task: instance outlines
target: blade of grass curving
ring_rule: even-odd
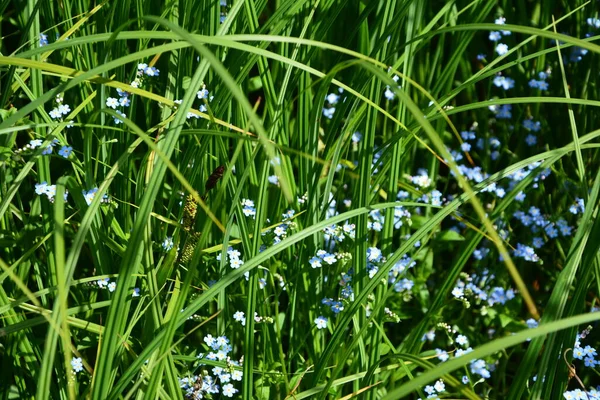
[[[525,342],[529,339],[541,337],[560,330],[594,321],[600,320],[600,314],[596,313],[588,313],[540,325],[536,328],[523,331],[510,336],[498,339],[483,345],[472,351],[460,357],[457,357],[440,364],[434,368],[413,379],[409,382],[389,392],[383,399],[385,400],[398,399],[406,396],[418,388],[427,384],[444,375],[463,367],[473,360],[487,356],[512,346]]]
[[[570,288],[573,284],[576,274],[581,267],[585,269],[592,268],[591,263],[584,267],[581,262],[586,252],[597,253],[599,244],[595,243],[587,245],[597,214],[597,207],[588,206],[596,203],[597,205],[600,192],[600,171],[598,171],[589,198],[589,202],[580,222],[567,257],[567,262],[564,268],[559,274],[550,298],[547,303],[542,321],[549,322],[560,319],[563,315],[565,308],[570,297]],[[526,353],[514,383],[511,388],[511,394],[523,393],[526,381],[530,376],[534,368],[538,366],[538,373],[545,375],[550,364],[556,355],[560,354],[563,343],[556,342],[556,335],[549,335],[548,339],[542,337],[532,342]],[[533,362],[538,356],[543,345],[547,350],[543,353],[540,365]],[[539,393],[543,388],[536,384],[533,389]],[[547,377],[551,380],[555,377]]]
[[[587,191],[587,186],[585,180],[585,168],[581,152],[575,119],[574,113],[571,105],[568,105],[569,122],[570,122],[577,163],[577,170],[579,179],[584,186],[585,193]],[[561,73],[564,91],[565,91],[565,98],[570,99],[570,95],[569,86],[566,80],[566,77],[564,65],[560,49],[557,41],[557,51]],[[556,24],[553,15],[552,19],[554,32],[556,33]]]
[[[69,331],[69,325],[67,321],[68,299],[68,288],[66,280],[65,258],[64,217],[65,197],[64,199],[65,185],[68,180],[68,177],[62,177],[57,182],[56,198],[54,204],[54,253],[56,270],[57,292],[56,302],[58,305],[57,309],[61,316],[57,322],[60,330],[65,371],[69,371],[71,357],[71,335]],[[69,380],[67,385],[68,395],[70,399],[75,399],[76,395],[74,381]]]

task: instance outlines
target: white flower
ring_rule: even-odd
[[[71,110],[70,111],[70,106],[66,104],[60,104],[58,107],[58,111],[62,114],[67,115]]]
[[[62,115],[58,108],[53,108],[55,109],[51,110],[49,114],[51,118],[56,119],[60,119]]]
[[[327,318],[323,316],[318,316],[314,321],[318,329],[325,329],[327,326],[328,319]]]
[[[462,335],[458,335],[456,339],[456,342],[461,345],[464,346],[468,344],[468,340],[466,336]]]
[[[204,337],[204,341],[208,346],[212,347],[212,346],[215,341],[215,340],[210,333]]]
[[[503,43],[499,43],[496,47],[496,52],[501,56],[507,53],[508,51],[508,47],[507,45]]]
[[[238,370],[234,370],[231,374],[231,379],[237,381],[241,381],[243,377],[243,375],[242,371]]]
[[[438,393],[441,392],[445,391],[445,387],[444,383],[441,379],[437,381],[434,386],[435,389]]]
[[[230,262],[230,267],[234,269],[237,269],[241,267],[244,263],[242,260],[238,259],[231,259]]]
[[[106,101],[106,106],[112,108],[112,109],[116,109],[119,104],[119,103],[118,99],[112,97],[108,97]]]
[[[223,385],[222,390],[222,394],[226,397],[231,397],[238,392],[238,390],[234,388],[232,384],[228,383],[229,384]]]
[[[245,327],[246,318],[245,320],[244,312],[242,311],[237,311],[233,316],[234,320],[241,323],[243,327],[244,325]]]
[[[456,287],[452,290],[452,295],[457,298],[461,298],[464,296],[464,292],[462,288]]]
[[[247,207],[254,207],[254,201],[247,199],[242,199],[242,203],[241,201],[242,206]]]

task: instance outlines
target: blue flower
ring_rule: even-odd
[[[527,327],[531,329],[536,328],[537,328],[539,324],[535,319],[531,318],[526,321],[526,323]]]
[[[83,194],[87,204],[89,206],[92,202],[95,195],[99,188],[95,187],[86,192],[84,189],[82,192]]]
[[[48,44],[48,36],[46,34],[40,33],[39,44],[41,46],[49,45]]]
[[[323,108],[323,114],[326,118],[331,119],[333,118],[333,114],[334,114],[336,109],[335,107],[332,107],[328,108]]]
[[[597,355],[597,353],[596,349],[588,345],[587,344],[583,350],[586,355],[592,357],[596,355]]]
[[[502,119],[508,119],[512,118],[512,112],[511,114],[512,105],[508,104],[506,104],[501,106],[496,115],[497,118]]]
[[[584,360],[584,365],[587,367],[591,367],[591,368],[595,367],[595,366],[598,362],[592,358],[590,357],[586,357]]]
[[[532,247],[524,245],[520,243],[518,243],[516,248],[513,252],[515,257],[523,258],[527,261],[534,262],[538,262],[539,258]]]
[[[583,213],[585,211],[584,200],[580,198],[576,198],[574,204],[573,204],[569,207],[569,211],[573,214]]]
[[[532,117],[523,121],[523,127],[531,131],[536,132],[540,131],[541,127],[541,123],[538,121],[533,121]]]
[[[549,87],[548,83],[543,80],[539,80],[531,79],[528,84],[531,88],[538,89],[543,91],[547,91]]]
[[[536,143],[537,145],[537,138],[535,135],[531,134],[530,134],[526,136],[525,141],[528,146],[534,146]]]
[[[499,41],[500,40],[502,36],[501,36],[500,32],[496,31],[491,31],[489,35],[489,40],[495,42]]]
[[[540,248],[543,246],[545,242],[544,241],[541,237],[534,237],[532,242],[532,246],[535,248],[539,249]]]
[[[468,344],[468,340],[466,336],[462,335],[458,335],[456,339],[456,343],[457,343],[462,346],[467,346]]]
[[[470,363],[470,369],[471,373],[479,375],[484,379],[488,379],[491,375],[484,360],[478,359],[474,360]]]
[[[123,120],[121,118],[112,116],[115,124],[119,124],[123,123]],[[126,116],[126,114],[118,110],[116,110],[116,113],[121,117],[125,118]]]
[[[73,148],[70,146],[62,146],[58,152],[59,155],[65,158],[68,158],[72,152]]]
[[[159,71],[157,68],[153,67],[148,67],[144,69],[144,73],[148,76],[154,77],[159,75]]]
[[[254,201],[247,199],[242,199],[241,203],[243,207],[242,211],[246,217],[251,217],[255,218],[256,212],[256,210],[254,206]]]
[[[203,88],[197,92],[197,98],[202,100],[203,99],[208,99],[209,95],[209,91],[206,88],[206,86],[203,86]]]
[[[330,306],[333,313],[338,314],[345,309],[342,302],[338,301],[333,301]]]
[[[310,259],[309,262],[312,268],[319,268],[322,266],[320,258],[315,256]]]
[[[462,131],[461,134],[462,139],[465,140],[472,140],[476,138],[475,132],[471,131]]]
[[[437,358],[441,361],[444,362],[449,359],[449,356],[447,352],[441,349],[437,348],[435,350]]]

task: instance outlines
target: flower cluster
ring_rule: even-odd
[[[125,91],[118,88],[117,91],[119,98],[108,97],[106,101],[106,106],[115,110],[117,114],[121,117],[125,118],[126,114],[122,111],[117,109],[117,107],[129,107],[131,103],[130,98],[130,93]],[[113,116],[113,120],[115,124],[120,124],[124,122],[121,118]],[[136,86],[132,82],[132,86],[137,87],[140,85]]]
[[[497,286],[493,287],[489,283],[495,277],[485,268],[480,275],[461,273],[464,282],[461,278],[457,282],[451,293],[454,298],[463,301],[466,307],[470,307],[471,304],[469,299],[473,300],[477,305],[486,302],[490,307],[496,304],[504,304],[515,297],[515,292],[513,288],[506,289]]]
[[[111,282],[109,278],[106,278],[98,280],[97,279],[96,283],[100,289],[106,289],[110,292],[114,292],[116,289],[116,285],[117,285],[116,281],[112,281]]]
[[[575,389],[571,391],[566,391],[562,394],[565,400],[600,400],[600,385],[595,388],[591,388],[585,391],[579,389]]]
[[[54,202],[54,200],[56,193],[56,185],[50,185],[45,181],[42,182],[37,184],[35,184],[35,193],[38,195],[46,195],[48,199],[50,202]],[[69,191],[65,190],[64,195],[64,201],[67,201],[68,196],[68,192]]]
[[[340,94],[344,93],[342,88],[338,88],[338,93],[329,93],[326,97],[326,102],[328,106],[325,106],[322,111],[323,115],[324,116],[329,119],[332,119],[336,109],[335,105],[337,104],[340,99]]]
[[[77,357],[73,357],[71,361],[71,364],[74,375],[75,374],[80,372],[83,371],[83,364],[82,359]]]
[[[171,237],[166,237],[164,241],[163,241],[161,245],[164,251],[166,252],[170,251],[173,247],[174,245],[173,238]]]
[[[241,267],[244,263],[244,262],[241,258],[241,253],[237,250],[232,247],[229,247],[226,253],[225,258],[226,256],[225,261],[229,261],[229,266],[234,269],[237,269]],[[216,258],[219,261],[221,261],[221,253],[219,253]]]
[[[255,205],[253,200],[245,199],[244,198],[241,202],[243,208],[242,209],[243,214],[247,217],[250,217],[255,218],[256,214],[256,210]]]
[[[39,38],[39,47],[44,46],[49,44],[48,37],[46,34],[42,33],[40,33]]]
[[[544,72],[543,71],[538,74],[539,80],[533,79],[530,80],[528,84],[531,88],[538,89],[542,91],[546,91],[550,88],[546,80],[550,74],[550,71]]]
[[[493,31],[489,33],[489,40],[493,42],[497,43],[495,49],[496,53],[501,56],[508,52],[508,45],[499,42],[502,38],[502,36],[510,36],[512,32],[505,30],[501,30],[497,31]],[[496,25],[504,25],[506,21],[504,17],[500,17],[495,20]]]
[[[26,145],[21,148],[15,149],[15,154],[20,154],[26,152],[30,152],[42,146],[44,140],[38,139],[33,139]],[[59,156],[67,158],[72,154],[73,148],[67,145],[62,145],[58,152]],[[58,139],[53,139],[48,146],[43,149],[41,153],[43,155],[49,155],[53,153],[53,149],[56,145],[60,143]]]
[[[282,221],[274,228],[265,230],[262,234],[263,237],[268,237],[272,238],[272,244],[278,244],[289,235],[289,233],[295,229],[297,225],[292,219],[295,214],[295,210],[291,209],[286,212],[282,214]]]
[[[60,94],[55,97],[55,101],[56,105],[49,113],[51,118],[63,122],[63,117],[67,115],[71,112],[70,106],[68,104],[64,104],[63,101],[64,101],[63,94]],[[66,124],[67,128],[72,127],[74,122],[71,120]]]
[[[238,322],[243,326],[247,325],[246,324],[246,320],[245,313],[242,311],[238,311],[233,314],[233,316],[234,320]],[[267,317],[261,316],[260,317],[256,311],[254,314],[254,319],[255,323],[273,323],[273,318],[266,316]]]
[[[236,361],[230,359],[229,354],[232,350],[228,337],[220,336],[216,338],[209,334],[205,336],[204,341],[209,350],[208,354],[199,353],[197,357],[200,362],[199,366],[203,366],[202,360],[221,361],[225,362],[225,367],[216,366],[209,370],[203,369],[200,375],[195,375],[188,377],[179,378],[180,388],[184,390],[186,398],[192,399],[213,398],[214,395],[221,394],[225,397],[232,397],[240,391],[234,386],[234,382],[241,382],[243,375],[241,370],[242,360]]]
[[[93,282],[96,285],[101,289],[105,289],[112,293],[116,290],[117,282],[115,281],[111,281],[110,278],[103,278]],[[135,287],[132,293],[132,297],[139,297],[140,295],[140,289]]]
[[[386,85],[386,88],[384,94],[385,98],[389,101],[391,101],[395,98],[395,94],[394,93],[391,89],[389,85]],[[393,82],[398,82],[399,78],[397,75],[394,75],[392,79],[395,81]],[[400,86],[397,87],[400,88]]]
[[[503,76],[499,74],[494,78],[493,83],[495,86],[503,89],[506,90],[510,89],[514,87],[515,81],[512,79],[508,77]],[[494,33],[498,33],[496,32],[491,32]]]
[[[196,97],[202,101],[202,104],[200,105],[198,110],[203,113],[206,113],[208,110],[207,106],[208,102],[213,100],[214,96],[211,95],[210,96],[205,84],[203,84],[202,88],[197,92]],[[193,118],[197,119],[200,118],[200,115],[189,111],[188,110],[186,118],[189,119]],[[178,107],[182,103],[181,99],[173,101]]]
[[[338,260],[338,253],[330,253],[324,250],[318,250],[315,256],[308,261],[312,268],[321,268],[323,264],[331,265],[335,264]]]
[[[438,395],[446,391],[445,386],[445,385],[442,379],[440,379],[433,385],[427,385],[424,389],[424,391],[427,395],[427,399],[439,399]]]
[[[87,191],[82,189],[82,193],[86,202],[88,206],[91,205],[92,202],[95,197],[95,196],[98,191],[98,187],[95,187]],[[110,197],[106,194],[102,196],[101,203],[102,204],[110,204],[112,201]]]

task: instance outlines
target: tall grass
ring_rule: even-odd
[[[8,1],[1,2],[0,95],[0,392],[3,398],[242,398],[246,399],[449,398],[596,398],[595,321],[600,278],[598,199],[600,189],[597,73],[598,6],[590,1],[368,1],[350,0],[206,1]]]

